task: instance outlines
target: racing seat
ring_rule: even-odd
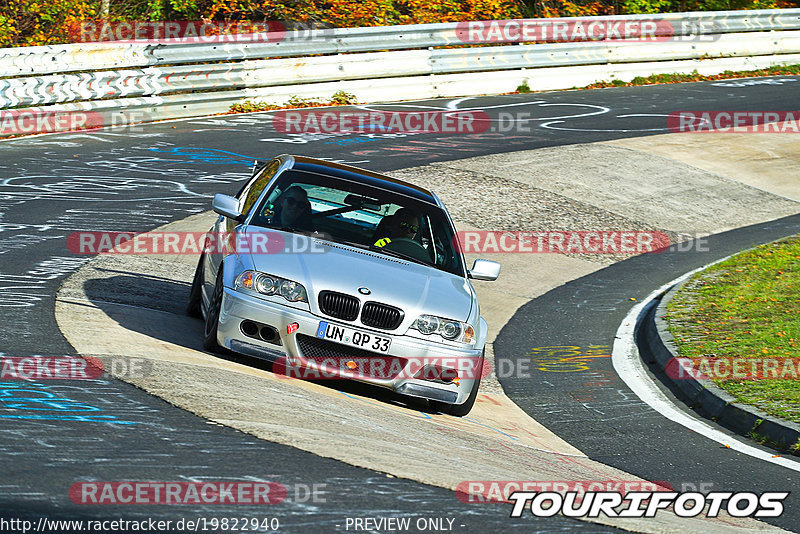
[[[394,217],[394,215],[387,215],[381,219],[374,232],[371,239],[370,244],[374,244],[379,238],[387,237],[388,229],[391,225],[391,221]]]

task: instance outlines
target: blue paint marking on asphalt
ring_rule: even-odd
[[[36,382],[21,381],[17,382],[0,382],[0,419],[35,420],[47,420],[99,422],[128,425],[138,424],[135,422],[118,420],[116,416],[93,413],[89,416],[86,412],[101,412],[102,408],[61,396],[47,390],[49,386]],[[36,412],[51,412],[49,413],[34,413]]]
[[[189,162],[204,163],[216,163],[251,166],[256,158],[227,151],[209,148],[183,147],[159,148],[152,147],[147,150],[179,156],[186,156]]]
[[[117,420],[116,416],[105,416],[101,415],[97,416],[83,416],[60,414],[27,414],[23,415],[7,414],[0,414],[0,419],[36,420],[78,421],[85,422],[97,422],[124,425],[134,425],[138,423],[134,422]]]
[[[357,137],[351,138],[339,139],[331,141],[327,141],[323,144],[331,144],[339,146],[344,146],[362,143],[372,142],[385,140],[386,139],[378,138]]]

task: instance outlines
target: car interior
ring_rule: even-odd
[[[448,236],[452,234],[444,223],[438,223],[424,212],[419,212],[419,228],[414,238],[397,238],[380,247],[375,246],[376,241],[386,234],[396,212],[405,207],[390,200],[383,200],[367,194],[350,192],[317,183],[288,180],[277,185],[262,204],[250,224],[275,228],[271,220],[279,209],[282,194],[292,187],[300,187],[306,192],[309,204],[305,217],[310,217],[310,221],[304,221],[296,230],[312,229],[317,234],[328,236],[334,240],[441,268],[449,272],[457,273],[461,271],[458,257],[451,246],[446,246],[438,236]]]

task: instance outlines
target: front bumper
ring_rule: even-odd
[[[465,403],[477,377],[475,369],[481,370],[482,348],[459,348],[368,328],[337,322],[328,318],[316,316],[310,312],[268,301],[225,287],[218,327],[218,343],[232,351],[280,362],[285,365],[289,376],[318,379],[350,379],[386,388],[405,395],[455,404]],[[317,338],[316,334],[321,321],[392,339],[388,353],[373,352]],[[240,327],[245,320],[275,327],[280,338],[280,344],[272,343],[246,335]],[[441,379],[437,373],[442,369],[459,374],[457,380]],[[299,327],[294,333],[287,333],[287,327],[295,322]],[[347,362],[358,362],[358,366],[354,371],[346,366]]]

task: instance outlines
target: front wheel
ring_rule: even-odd
[[[466,401],[460,405],[445,403],[437,401],[429,401],[429,406],[434,410],[438,412],[458,417],[462,417],[469,414],[475,403],[477,396],[481,379],[482,369],[484,362],[484,358],[482,355],[480,362],[475,371],[476,377],[469,395]]]
[[[209,305],[206,316],[203,345],[205,349],[214,352],[220,351],[221,347],[218,343],[217,339],[218,331],[218,324],[224,290],[223,283],[223,273],[221,265],[217,275],[214,290]]]
[[[186,309],[187,316],[188,315],[195,318],[202,318],[202,310],[201,312],[202,300],[203,272],[204,268],[204,255],[201,254],[198,264],[196,268],[192,284]]]

